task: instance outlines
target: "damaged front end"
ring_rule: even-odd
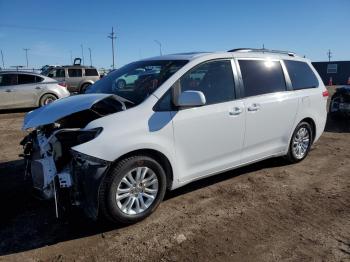
[[[342,115],[345,117],[350,117],[350,86],[343,86],[337,88],[335,93],[334,94],[331,99],[330,106],[330,113],[334,115]]]
[[[26,160],[26,167],[25,176],[31,178],[34,189],[42,199],[55,199],[55,205],[56,217],[60,216],[60,210],[66,210],[68,206],[74,205],[81,206],[87,215],[93,219],[97,219],[98,207],[98,190],[102,178],[110,164],[110,162],[85,155],[73,150],[72,147],[88,142],[94,139],[102,133],[104,128],[85,129],[84,127],[92,121],[110,114],[125,110],[127,102],[117,96],[109,95],[94,95],[80,95],[69,98],[63,99],[29,113],[24,120],[24,129],[32,129],[30,133],[22,140],[21,144],[24,149],[23,155]],[[68,109],[71,105],[71,111]]]

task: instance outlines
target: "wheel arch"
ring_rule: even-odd
[[[312,144],[316,136],[316,125],[314,120],[310,117],[307,117],[303,119],[298,123],[302,122],[306,122],[309,123],[312,129]]]

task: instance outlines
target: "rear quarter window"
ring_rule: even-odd
[[[98,73],[96,69],[85,69],[85,76],[98,76]]]
[[[35,76],[35,82],[38,83],[43,81],[45,79],[39,76]]]
[[[317,78],[312,70],[308,64],[300,61],[284,60],[289,76],[291,80],[293,89],[295,90],[299,90],[318,87],[319,83]]]

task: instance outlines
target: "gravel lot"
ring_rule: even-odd
[[[24,134],[20,130],[24,112],[0,112],[0,203],[1,207],[0,226],[0,261],[70,261],[75,260],[132,261],[278,261],[350,261],[350,121],[328,121],[326,131],[314,146],[307,159],[300,163],[292,165],[286,164],[283,159],[272,159],[247,167],[225,173],[193,183],[185,187],[167,194],[166,199],[152,216],[135,225],[117,228],[88,221],[77,211],[68,220],[57,221],[54,216],[54,207],[52,202],[39,201],[32,196],[30,189],[23,179],[23,162],[17,155],[22,152],[19,143]]]

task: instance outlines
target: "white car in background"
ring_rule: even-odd
[[[26,108],[43,106],[56,100],[70,95],[70,94],[65,85],[56,81],[56,80],[35,73],[15,71],[0,71],[0,109]]]
[[[167,189],[172,190],[199,179],[272,157],[284,156],[292,163],[304,160],[313,144],[318,140],[325,127],[327,112],[326,107],[328,92],[309,60],[287,52],[268,50],[236,49],[226,52],[204,53],[190,53],[160,56],[132,63],[112,72],[92,86],[85,95],[77,95],[54,103],[30,113],[25,117],[23,129],[36,129],[23,140],[24,152],[28,162],[27,172],[31,174],[34,187],[39,190],[44,198],[54,198],[57,206],[68,204],[79,205],[93,220],[100,216],[115,222],[133,223],[145,218],[153,212],[162,200]],[[138,69],[158,67],[159,71],[133,83],[132,91],[128,92],[113,88],[121,76]],[[61,194],[69,194],[70,200],[66,203],[58,202]]]

